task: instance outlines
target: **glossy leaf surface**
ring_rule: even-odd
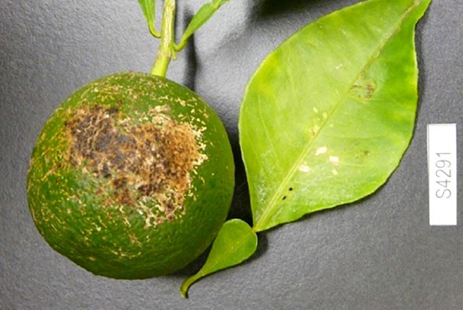
[[[257,235],[246,222],[238,219],[233,219],[226,222],[220,230],[207,259],[206,263],[198,273],[184,281],[181,287],[181,293],[183,297],[187,297],[187,292],[190,286],[199,279],[212,273],[238,264],[250,257],[255,251],[257,247]]]
[[[370,194],[383,184],[398,165],[412,137],[418,97],[417,92],[418,73],[414,42],[414,29],[416,23],[424,13],[431,0],[370,0],[330,14],[305,27],[290,38],[267,57],[249,83],[240,113],[240,140],[249,183],[255,230],[261,231],[280,224],[296,220],[308,213],[355,201]]]

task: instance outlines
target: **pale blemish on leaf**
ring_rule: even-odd
[[[320,147],[316,150],[315,155],[316,156],[318,156],[327,152],[327,147],[325,146],[321,147]]]
[[[329,160],[332,164],[337,166],[338,165],[339,165],[340,160],[338,156],[329,156]]]
[[[300,165],[298,169],[300,169],[298,170],[304,173],[308,173],[311,170],[309,166],[304,164],[302,165]]]

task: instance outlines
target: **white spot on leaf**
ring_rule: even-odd
[[[310,171],[310,167],[304,164],[299,166],[299,171],[306,173]]]
[[[337,164],[338,166],[340,161],[338,156],[329,156],[329,161],[333,164],[337,166]]]
[[[325,146],[321,147],[320,147],[316,150],[315,155],[316,156],[321,155],[319,154],[323,154],[327,152],[327,147]]]

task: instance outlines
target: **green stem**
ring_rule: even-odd
[[[175,35],[174,28],[175,19],[176,1],[174,0],[166,0],[164,6],[163,19],[161,27],[161,40],[158,52],[152,69],[151,74],[163,77],[165,77],[169,65],[172,58],[175,57],[174,46],[174,39]]]

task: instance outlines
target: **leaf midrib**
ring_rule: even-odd
[[[392,28],[393,30],[389,36],[387,36],[385,40],[379,44],[378,48],[373,51],[365,64],[354,78],[348,85],[349,86],[334,107],[331,112],[322,124],[319,130],[311,141],[309,141],[294,164],[288,172],[268,204],[268,206],[264,211],[255,225],[255,230],[260,232],[275,225],[269,227],[265,225],[268,219],[274,212],[280,197],[288,186],[289,181],[292,179],[295,173],[306,157],[313,146],[319,135],[323,130],[341,105],[345,100],[351,88],[359,78],[371,65],[379,56],[382,50],[385,46],[399,31],[404,21],[417,6],[421,4],[421,0],[415,0],[404,12],[403,16],[399,20]]]

